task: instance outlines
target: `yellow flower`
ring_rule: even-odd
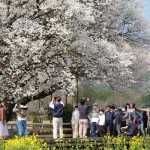
[[[65,137],[65,134],[63,134],[62,137]]]

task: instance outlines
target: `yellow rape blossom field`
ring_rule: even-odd
[[[34,136],[20,138],[20,140],[17,136],[13,139],[3,140],[1,140],[0,145],[0,150],[49,150],[48,145],[47,147],[47,143],[46,143],[41,139],[37,138],[37,136],[33,135]]]
[[[69,141],[58,140],[56,144],[58,146],[55,146],[51,149],[54,150],[150,150],[150,137],[148,134],[147,137],[145,139],[142,137],[138,135],[130,139],[130,138],[125,135],[124,135],[117,137],[112,137],[108,135],[105,135],[102,140],[98,142],[99,141],[93,140],[92,141],[88,138],[81,140],[82,139],[77,139],[76,143],[75,143],[72,145],[71,146],[71,141],[67,140]]]
[[[148,134],[145,140],[142,136],[136,136],[130,139],[124,135],[119,137],[111,137],[108,135],[105,136],[101,142],[93,141],[91,141],[87,138],[83,140],[79,139],[77,139],[75,143],[72,146],[72,142],[71,139],[67,140],[58,140],[56,143],[56,145],[48,145],[43,140],[39,138],[35,135],[29,137],[25,137],[20,139],[16,136],[14,139],[3,140],[0,140],[0,150],[51,150],[49,149],[56,150],[96,150],[94,149],[101,150],[150,150],[150,137]]]

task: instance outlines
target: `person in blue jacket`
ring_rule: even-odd
[[[135,120],[138,126],[138,129],[142,134],[145,139],[144,125],[143,120],[143,116],[140,110],[136,109],[135,110],[135,115],[136,119]]]

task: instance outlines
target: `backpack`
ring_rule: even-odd
[[[63,107],[61,108],[56,112],[54,112],[54,117],[61,117],[63,113]]]
[[[135,122],[138,126],[140,123],[139,119],[137,118],[136,117]]]

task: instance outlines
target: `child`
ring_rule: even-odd
[[[101,136],[102,138],[105,134],[105,117],[104,110],[100,110],[99,115],[98,123],[99,129],[100,138]]]

